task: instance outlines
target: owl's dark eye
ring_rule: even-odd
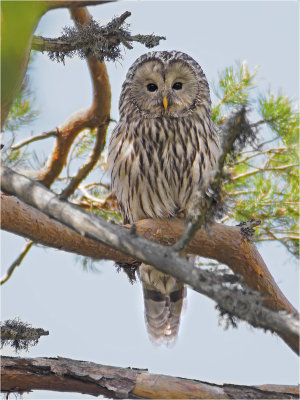
[[[158,88],[158,87],[157,85],[153,83],[149,83],[147,86],[147,90],[151,92],[155,92]]]
[[[174,90],[181,90],[182,88],[182,83],[180,82],[175,82],[172,87]]]

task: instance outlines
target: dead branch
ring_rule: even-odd
[[[56,137],[57,135],[57,130],[52,130],[54,131],[45,132],[39,135],[29,137],[23,140],[12,146],[11,147],[12,150],[16,150],[28,144],[36,141],[45,139],[51,137]]]
[[[29,347],[37,344],[41,336],[45,336],[49,335],[49,332],[44,330],[45,329],[31,327],[31,325],[23,322],[16,318],[17,319],[12,320],[8,320],[1,323],[1,348],[5,345],[9,345],[15,349],[15,351],[24,350],[28,350]]]
[[[236,287],[229,289],[222,280],[218,280],[213,273],[195,268],[183,258],[178,256],[171,248],[156,244],[141,237],[131,231],[127,232],[119,227],[84,211],[73,205],[61,200],[57,196],[42,185],[14,172],[6,167],[2,167],[1,175],[2,181],[2,188],[7,192],[15,195],[37,208],[49,216],[58,220],[83,235],[99,240],[103,243],[136,259],[154,266],[163,272],[169,274],[186,283],[195,290],[207,296],[217,302],[221,311],[237,317],[248,322],[253,326],[271,330],[279,334],[297,353],[299,350],[298,319],[294,316],[285,312],[274,312],[262,306],[256,293],[246,290],[241,290]],[[231,257],[234,249],[232,247],[229,252]]]
[[[34,390],[53,390],[63,392],[75,392],[97,396],[102,395],[109,398],[140,398],[147,399],[151,398],[160,399],[170,398],[217,399],[275,399],[293,399],[299,397],[299,390],[297,386],[266,385],[262,387],[258,386],[242,386],[230,384],[219,385],[195,380],[156,374],[150,374],[147,370],[134,368],[121,368],[58,357],[54,358],[26,358],[2,357],[2,373],[1,380],[3,392],[24,392]]]
[[[165,39],[165,37],[153,35],[131,35],[125,22],[125,20],[132,14],[126,10],[120,17],[113,18],[111,22],[104,26],[100,26],[96,21],[91,18],[85,23],[75,28],[65,28],[62,36],[56,39],[45,38],[40,36],[34,36],[32,42],[32,49],[39,51],[47,51],[51,60],[60,61],[64,62],[65,57],[73,57],[75,52],[79,57],[84,59],[90,56],[94,56],[98,61],[109,60],[115,61],[121,57],[121,53],[120,44],[122,44],[127,48],[132,49],[133,47],[130,43],[135,42],[139,42],[149,48],[159,45],[160,40]]]

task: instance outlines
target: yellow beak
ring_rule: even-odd
[[[168,102],[166,96],[164,96],[163,99],[163,105],[165,110],[167,110],[168,104]]]

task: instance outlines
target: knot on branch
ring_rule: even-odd
[[[38,343],[40,337],[43,336],[49,335],[49,332],[44,330],[40,328],[32,328],[31,325],[23,322],[20,319],[16,318],[13,320],[8,320],[1,323],[1,349],[4,345],[8,345],[14,348],[16,352],[23,350],[27,351],[29,347],[34,346]]]
[[[132,14],[127,11],[120,16],[115,18],[105,26],[101,26],[98,22],[91,18],[84,24],[73,27],[65,27],[63,30],[63,35],[57,39],[50,39],[39,37],[34,37],[32,44],[32,49],[40,51],[47,51],[51,60],[64,63],[65,57],[72,57],[76,54],[83,59],[93,56],[100,61],[106,60],[111,61],[115,61],[121,57],[121,52],[120,43],[129,49],[133,49],[131,42],[138,42],[145,45],[148,49],[158,45],[160,41],[165,39],[165,37],[152,34],[148,35],[131,35],[129,28],[129,24],[125,24],[125,20]]]

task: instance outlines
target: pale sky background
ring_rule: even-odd
[[[123,274],[117,274],[111,262],[98,263],[99,273],[85,273],[75,255],[35,246],[29,253],[10,279],[2,288],[2,320],[20,317],[23,321],[50,331],[50,335],[41,339],[38,345],[22,356],[59,356],[123,367],[149,368],[149,372],[167,374],[216,383],[255,384],[298,384],[298,358],[281,339],[240,323],[238,329],[225,330],[218,325],[218,316],[213,302],[196,293],[189,291],[178,340],[173,348],[154,347],[148,339],[144,321],[142,292],[139,283],[131,286]],[[299,5],[296,1],[222,2],[181,1],[131,2],[126,1],[88,7],[94,18],[104,23],[127,10],[132,12],[129,22],[133,33],[154,33],[168,37],[155,50],[180,50],[189,54],[200,63],[210,83],[217,80],[218,72],[237,61],[248,60],[250,71],[256,66],[261,66],[257,84],[259,92],[271,89],[274,94],[280,90],[297,101],[299,84],[299,42],[298,35]],[[23,131],[20,138],[50,130],[59,125],[74,111],[89,106],[91,102],[91,83],[85,62],[76,58],[66,61],[66,66],[51,62],[46,55],[38,54],[31,70],[31,83],[40,115],[37,121]],[[299,276],[298,264],[280,245],[267,243],[259,246],[259,250],[279,286],[290,301],[298,308]],[[122,62],[107,63],[112,89],[112,118],[118,119],[118,96],[127,71],[136,58],[148,51],[141,44],[135,44],[134,49],[125,53]],[[71,24],[67,9],[48,12],[42,19],[36,32],[49,37],[59,37],[63,26]],[[3,232],[1,262],[3,271],[11,264],[25,244],[25,239]],[[92,398],[92,396],[38,391],[23,395],[23,399],[63,399]],[[37,146],[42,158],[49,153],[53,145],[51,139]],[[6,348],[3,354],[13,354]]]

